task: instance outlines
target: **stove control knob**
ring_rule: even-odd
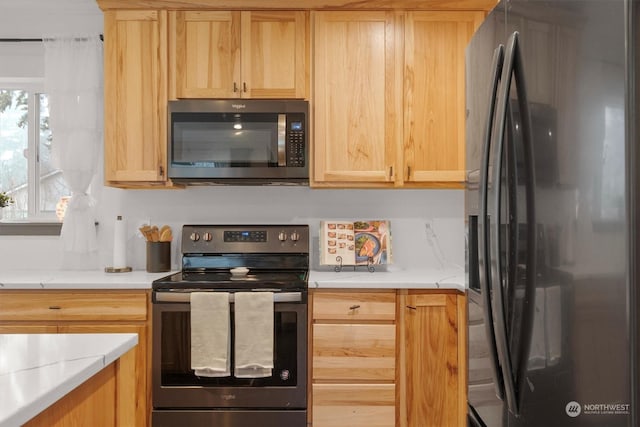
[[[191,233],[190,238],[191,241],[196,242],[200,239],[200,235],[196,232],[192,232],[194,233]]]
[[[278,239],[283,242],[287,240],[287,234],[284,232],[280,232],[278,236]]]
[[[300,234],[297,232],[295,231],[291,233],[290,239],[295,242],[299,240],[300,238]]]
[[[203,240],[209,242],[212,240],[212,236],[211,233],[207,232],[203,233]]]

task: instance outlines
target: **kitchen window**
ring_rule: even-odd
[[[57,223],[57,230],[64,215],[65,204],[70,192],[62,176],[62,171],[54,166],[52,155],[52,134],[49,128],[48,96],[42,91],[42,79],[33,78],[0,80],[0,190],[13,197],[14,203],[2,209],[2,225],[1,234],[14,234],[5,232],[8,226],[29,223]]]

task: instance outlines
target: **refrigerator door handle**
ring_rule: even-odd
[[[518,105],[520,113],[520,122],[523,146],[524,170],[523,170],[525,201],[526,229],[525,275],[523,307],[519,332],[520,337],[519,346],[515,351],[517,364],[515,374],[518,399],[517,405],[519,409],[522,405],[521,399],[524,393],[526,370],[532,338],[535,309],[535,287],[537,258],[537,234],[535,212],[535,176],[532,126],[525,81],[522,49],[517,32],[512,35],[514,49],[513,72],[517,85]]]
[[[480,174],[480,207],[478,253],[479,258],[484,261],[477,267],[482,271],[478,271],[479,282],[483,303],[483,316],[485,320],[485,332],[487,339],[492,376],[494,381],[496,394],[500,399],[504,399],[504,385],[496,347],[496,340],[492,310],[490,260],[489,236],[488,193],[489,167],[493,124],[494,120],[497,94],[504,61],[504,45],[499,45],[494,52],[492,63],[491,90],[489,100],[489,107],[485,130],[483,145],[483,156]]]
[[[496,140],[494,147],[494,161],[493,180],[495,188],[494,210],[496,217],[496,224],[491,235],[490,249],[492,258],[490,277],[494,284],[493,303],[496,339],[496,345],[504,383],[506,401],[509,411],[517,417],[519,413],[519,396],[521,396],[530,342],[534,300],[533,290],[535,274],[535,236],[531,239],[531,231],[527,232],[528,239],[527,247],[534,250],[527,253],[527,281],[525,289],[525,310],[520,328],[525,335],[519,340],[521,344],[514,355],[509,347],[505,302],[505,295],[513,295],[515,282],[511,280],[517,275],[506,272],[506,281],[503,277],[502,261],[501,228],[499,216],[501,209],[501,183],[505,145],[505,135],[512,75],[516,81],[518,100],[522,118],[526,161],[532,166],[533,159],[531,153],[531,130],[523,68],[522,56],[518,32],[514,32],[510,37],[507,46],[502,76],[502,85],[498,103],[496,128],[495,132]],[[533,198],[534,184],[532,167],[527,165],[525,179],[527,196],[526,206],[528,231],[535,225]],[[507,183],[508,188],[515,188],[517,183]],[[514,362],[518,364],[517,369],[513,370]],[[507,238],[514,239],[511,233]],[[512,264],[510,268],[517,268]]]

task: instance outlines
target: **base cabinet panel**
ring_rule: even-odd
[[[312,427],[352,427],[356,426],[377,427],[465,427],[467,408],[466,383],[467,379],[466,342],[466,296],[457,290],[373,290],[333,289],[312,291],[310,295],[310,328],[311,346],[309,358],[310,373],[309,422]]]
[[[325,379],[393,381],[395,377],[395,345],[396,341],[395,330],[395,325],[331,324],[315,324],[314,328],[313,367],[314,379]]]
[[[0,290],[0,333],[138,333],[138,344],[107,368],[113,370],[113,379],[107,379],[117,387],[112,394],[108,385],[94,383],[95,392],[105,394],[102,404],[105,412],[104,419],[108,419],[107,409],[113,408],[114,424],[106,423],[87,423],[78,421],[74,423],[51,424],[47,417],[43,423],[33,425],[107,425],[143,427],[149,425],[151,404],[150,381],[150,297],[148,291],[70,290]],[[56,418],[77,420],[72,414],[70,403],[66,403],[58,410]],[[70,410],[68,415],[62,416],[58,413]],[[83,403],[81,394],[76,400]]]
[[[402,318],[401,365],[403,386],[401,402],[402,426],[417,427],[466,426],[466,322],[465,297],[455,293],[444,294],[436,293],[412,293],[401,296],[400,308],[404,311]]]
[[[313,427],[391,427],[395,426],[395,385],[391,384],[313,384]]]
[[[116,374],[119,366],[117,361],[103,369],[95,375],[26,423],[23,427],[55,427],[88,426],[112,427],[127,425],[118,420],[116,411],[118,391],[116,386],[117,382]]]

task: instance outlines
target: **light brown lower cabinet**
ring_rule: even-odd
[[[467,403],[466,384],[466,296],[456,291],[411,291],[400,291],[399,297],[400,338],[399,347],[399,377],[401,382],[399,397],[400,426],[417,427],[433,427],[466,426]]]
[[[104,427],[122,425],[115,422],[119,419],[117,413],[118,409],[118,398],[122,391],[122,387],[117,384],[118,373],[126,368],[122,366],[120,360],[116,360],[52,405],[26,423],[23,427],[81,426],[99,426]],[[127,370],[129,376],[135,373],[131,370]]]
[[[321,384],[313,384],[313,426],[357,427],[383,427],[395,425],[395,384],[356,384],[352,383],[346,384]]]
[[[54,422],[50,419],[39,425],[58,426],[99,425],[103,426],[142,427],[149,425],[151,403],[150,380],[150,355],[151,343],[149,290],[7,290],[0,292],[0,333],[138,333],[138,344],[113,364],[108,366],[87,388],[95,391],[103,400],[102,409],[104,417],[99,424],[91,424],[91,418],[85,418],[87,424],[78,420],[81,415],[91,417],[94,410],[73,409],[67,400],[60,405]],[[113,423],[111,425],[109,412],[113,407]],[[74,393],[82,401],[83,394]]]
[[[309,420],[311,427],[445,427],[466,426],[466,296],[456,290],[313,290],[310,299],[310,335],[311,339]]]

